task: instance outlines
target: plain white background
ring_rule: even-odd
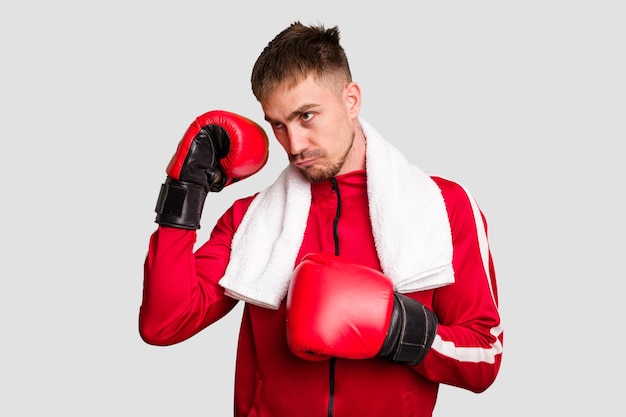
[[[270,39],[294,20],[340,27],[355,79],[362,87],[364,103],[361,115],[418,166],[462,183],[471,190],[489,221],[490,239],[498,276],[505,335],[503,364],[498,380],[482,395],[443,386],[434,416],[624,415],[621,380],[625,371],[623,349],[624,170],[623,165],[626,107],[624,6],[618,1],[540,1],[354,2],[342,1],[286,2],[133,1],[84,2],[63,0],[54,2],[30,1],[0,5],[0,126],[2,163],[0,333],[0,414],[7,416],[63,415],[68,416],[232,416],[233,373],[240,308],[190,340],[168,348],[143,344],[136,328],[141,297],[143,261],[154,225],[154,206],[167,163],[185,129],[197,115],[218,108],[239,112],[264,124],[261,109],[250,91],[249,76],[255,59]],[[287,161],[272,136],[271,160],[260,174],[207,199],[198,241],[205,241],[216,218],[236,199],[268,186]]]

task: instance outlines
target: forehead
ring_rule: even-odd
[[[303,109],[309,109],[317,107],[325,107],[337,105],[340,101],[341,95],[337,93],[337,89],[335,85],[326,81],[322,81],[310,75],[303,80],[293,85],[286,82],[280,84],[271,91],[261,103],[263,109],[266,116],[269,120],[281,120],[286,118],[294,112]]]

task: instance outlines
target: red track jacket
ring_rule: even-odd
[[[249,304],[245,304],[239,335],[235,380],[235,417],[264,417],[431,416],[435,405],[439,383],[449,384],[476,392],[484,391],[493,383],[500,368],[503,338],[499,314],[495,272],[486,239],[487,225],[482,214],[461,186],[445,179],[432,177],[442,191],[450,221],[453,240],[453,263],[455,283],[444,287],[408,294],[436,313],[439,323],[436,339],[424,360],[417,366],[398,365],[382,359],[350,360],[338,358],[319,362],[301,360],[289,352],[285,336],[285,307],[283,302],[277,311]],[[143,299],[139,314],[139,332],[145,342],[155,345],[171,345],[187,339],[227,314],[239,302],[225,295],[218,282],[224,273],[229,259],[231,240],[254,196],[235,202],[218,221],[209,240],[194,253],[196,231],[159,226],[151,237],[145,266]],[[337,177],[341,200],[341,217],[338,223],[339,253],[344,258],[381,270],[374,244],[368,211],[365,171],[358,171]],[[304,238],[296,263],[308,252],[335,252],[333,226],[339,200],[329,181],[312,185],[312,202]]]

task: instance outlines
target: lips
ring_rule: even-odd
[[[295,161],[295,165],[298,167],[303,168],[313,165],[315,163],[316,159],[310,159],[302,161],[296,162]]]
[[[290,157],[291,163],[296,166],[300,168],[304,168],[309,167],[315,164],[320,160],[326,156],[322,150],[318,149],[309,150]]]

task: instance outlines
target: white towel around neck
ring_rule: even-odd
[[[366,138],[366,162],[367,190],[372,228],[377,252],[383,273],[390,277],[396,291],[403,293],[436,288],[453,282],[451,229],[441,191],[429,175],[410,163],[395,147],[381,137],[368,123],[360,119],[361,127]],[[230,263],[219,283],[230,297],[271,309],[278,309],[286,294],[304,234],[311,201],[310,184],[295,167],[289,165],[271,186],[260,192],[251,203],[232,240]]]

